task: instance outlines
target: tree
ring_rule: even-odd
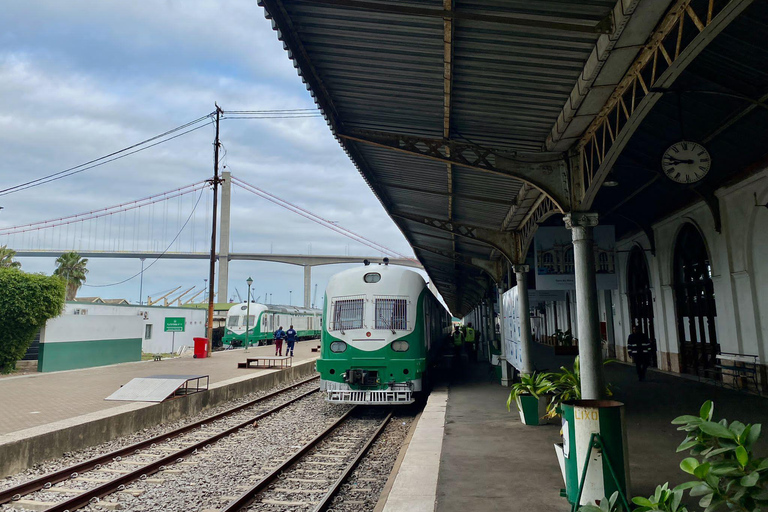
[[[14,260],[16,253],[16,251],[7,247],[7,245],[2,245],[4,246],[0,246],[0,268],[21,268],[21,263]]]
[[[58,316],[63,309],[66,283],[61,278],[36,274],[29,274],[15,268],[0,268],[0,373],[7,373],[15,368],[16,361],[22,358],[34,338],[37,331],[51,318]]]
[[[81,258],[77,252],[72,251],[61,255],[56,261],[57,267],[53,274],[62,277],[66,283],[66,300],[73,300],[85,281],[88,270],[86,266],[88,262],[88,258]]]

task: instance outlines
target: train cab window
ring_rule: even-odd
[[[333,321],[331,325],[331,330],[335,331],[353,329],[359,329],[363,327],[364,299],[342,299],[334,301],[333,308]]]
[[[407,330],[407,299],[393,298],[376,298],[375,303],[375,328],[380,329],[403,330]]]
[[[256,322],[255,319],[256,319],[255,315],[249,315],[247,318],[247,324],[249,328],[250,328],[254,327]]]
[[[367,283],[376,283],[380,281],[382,276],[378,273],[368,273],[364,275],[364,281]]]
[[[227,322],[227,327],[231,328],[238,327],[239,325],[240,317],[238,316],[230,316]]]

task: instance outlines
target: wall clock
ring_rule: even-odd
[[[699,181],[705,177],[709,171],[711,164],[711,158],[709,153],[705,147],[698,143],[684,140],[672,144],[664,153],[662,160],[662,169],[667,177],[676,182],[686,184],[694,183]]]

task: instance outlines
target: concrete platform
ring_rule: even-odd
[[[450,377],[443,424],[440,411],[444,393],[440,391],[432,409],[425,411],[416,428],[432,434],[428,436],[413,436],[384,510],[390,512],[418,510],[445,512],[482,512],[519,510],[552,511],[568,511],[570,506],[558,493],[564,486],[553,447],[560,438],[558,425],[531,427],[522,424],[516,411],[507,412],[505,406],[509,390],[496,383],[487,365],[473,364]],[[684,436],[670,422],[676,415],[696,414],[704,400],[711,399],[715,402],[715,418],[737,419],[745,423],[768,423],[768,402],[765,398],[741,393],[669,374],[651,370],[645,382],[638,382],[634,367],[617,363],[607,367],[607,379],[613,384],[614,398],[625,403],[632,487],[631,495],[650,496],[657,485],[669,481],[673,486],[688,480],[678,464],[688,453],[674,453]],[[536,358],[540,367],[551,369],[570,363],[570,357],[555,357],[551,348],[537,345]],[[768,453],[768,441],[762,439],[755,449],[758,454]],[[404,463],[410,458],[422,463],[418,472]],[[429,462],[437,453],[440,460],[436,476],[434,464]],[[431,488],[435,490],[431,509],[427,497]],[[442,432],[443,438],[438,450],[435,441]],[[400,492],[396,483],[401,480]]]
[[[191,357],[121,364],[103,367],[0,378],[0,451],[0,477],[22,470],[44,460],[58,456],[64,452],[91,446],[146,427],[192,415],[214,405],[314,372],[314,361],[320,354],[311,352],[317,341],[297,342],[293,367],[284,370],[268,369],[238,369],[236,365],[248,355],[267,355],[275,353],[272,346],[249,348],[247,354],[241,349],[217,352],[211,358],[195,359]],[[160,403],[104,401],[106,397],[135,377],[145,377],[158,374],[210,374],[210,387],[208,391]]]

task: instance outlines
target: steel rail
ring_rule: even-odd
[[[295,388],[319,378],[319,376],[313,376],[288,387],[273,392],[224,411],[173,430],[113,451],[17,485],[4,490],[0,491],[0,505],[13,500],[18,497],[43,489],[51,485],[68,479],[75,474],[99,468],[103,464],[111,462],[117,457],[131,454],[156,443],[168,441],[175,437],[195,429],[203,425],[222,418],[272,398],[284,392]]]
[[[362,460],[372,445],[378,438],[391,419],[393,412],[391,410],[381,424],[361,449],[339,477],[333,484],[330,490],[324,496],[312,512],[326,512],[333,499],[341,489],[343,483]]]
[[[356,410],[359,406],[354,406],[319,434],[253,486],[231,502],[218,512],[236,512],[250,504],[259,492],[263,490],[268,486],[285,470],[294,464],[339,426],[348,419],[352,412]]]
[[[181,462],[185,456],[194,452],[199,448],[206,446],[228,436],[236,431],[276,412],[316,392],[319,388],[315,388],[296,397],[282,404],[276,406],[251,418],[201,441],[195,443],[112,480],[61,502],[49,508],[44,512],[70,512],[92,503],[97,503],[99,498],[121,489],[126,484],[136,480],[141,479],[160,470],[166,465],[176,462]]]

